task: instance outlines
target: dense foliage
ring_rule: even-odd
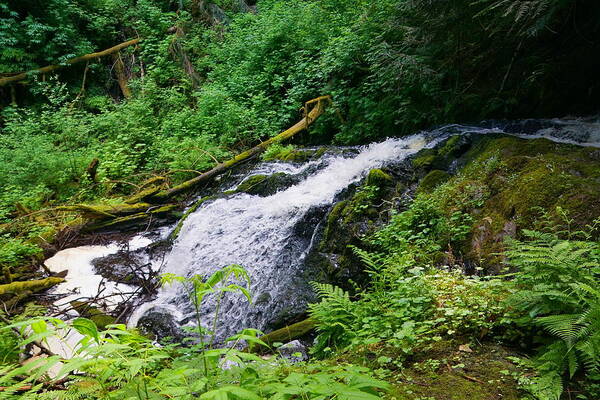
[[[214,331],[217,325],[220,302],[224,295],[238,292],[250,298],[247,288],[250,284],[247,273],[240,266],[234,265],[219,270],[209,277],[195,276],[188,279],[172,275],[165,275],[162,280],[166,284],[178,283],[187,286],[197,310],[207,296],[217,296],[214,324],[208,329],[197,323],[199,341],[191,345],[169,344],[158,346],[149,338],[128,330],[122,325],[113,325],[100,332],[94,322],[85,318],[77,318],[69,324],[54,318],[41,318],[29,319],[0,328],[0,348],[12,349],[0,364],[0,399],[13,398],[17,392],[24,399],[195,399],[316,399],[378,399],[381,391],[387,388],[387,384],[369,376],[367,369],[351,365],[331,366],[324,363],[292,365],[283,357],[276,357],[266,360],[257,355],[238,350],[241,343],[267,345],[257,338],[257,330],[247,329],[226,340],[227,347],[219,348],[214,345]],[[67,347],[72,347],[74,355],[66,362],[56,355],[38,359],[18,368],[1,366],[14,355],[14,349],[24,347],[35,341],[46,343],[50,339],[63,341]],[[40,394],[43,378],[50,371],[57,381],[68,377],[70,381],[67,390],[47,390]],[[9,329],[20,333],[24,340],[16,341]],[[75,346],[69,344],[67,337],[76,335],[78,342]],[[242,279],[243,286],[234,282]]]
[[[136,186],[113,181],[141,182],[152,171],[171,171],[175,181],[194,175],[189,170],[202,170],[231,153],[275,134],[297,120],[302,102],[325,93],[333,95],[336,106],[305,141],[321,142],[334,138],[338,143],[358,143],[392,135],[404,134],[437,123],[496,117],[566,112],[571,104],[581,105],[596,97],[595,59],[581,59],[596,48],[598,4],[593,1],[461,1],[389,0],[373,2],[358,0],[260,1],[255,13],[232,2],[216,3],[226,11],[220,15],[202,1],[76,1],[58,0],[50,2],[8,2],[2,5],[2,72],[25,70],[114,45],[129,38],[141,37],[140,46],[120,52],[134,97],[122,103],[115,75],[116,63],[110,56],[88,65],[74,65],[53,76],[32,76],[25,85],[2,88],[6,102],[1,113],[0,182],[4,188],[0,203],[0,219],[14,216],[16,202],[33,209],[59,202],[117,195]],[[85,168],[94,157],[100,159],[99,185],[85,179]]]
[[[335,105],[297,142],[355,144],[409,133],[431,125],[491,118],[549,116],[596,111],[599,97],[598,67],[600,3],[594,0],[261,0],[257,2],[184,0],[12,0],[0,2],[0,79],[55,63],[64,67],[52,74],[29,73],[23,81],[0,86],[0,266],[5,282],[22,275],[43,255],[42,249],[73,217],[52,211],[59,205],[81,203],[117,203],[157,179],[168,188],[293,125],[302,115],[300,108],[308,99],[329,93]],[[600,248],[591,233],[597,224],[585,232],[533,227],[505,245],[508,250],[499,256],[504,275],[491,277],[456,257],[472,234],[473,219],[493,189],[474,179],[505,167],[495,156],[469,165],[449,184],[420,187],[415,198],[395,210],[388,223],[353,249],[370,277],[369,285],[349,292],[328,284],[313,284],[322,301],[309,307],[318,332],[312,351],[313,361],[292,365],[279,356],[268,360],[242,351],[214,346],[211,329],[194,332],[201,340],[195,344],[157,346],[150,339],[116,324],[103,332],[84,317],[69,324],[47,317],[0,325],[0,398],[76,398],[331,399],[376,399],[390,387],[372,377],[369,369],[349,364],[331,364],[366,347],[376,349],[381,376],[407,368],[415,354],[432,345],[460,338],[466,341],[494,340],[529,351],[530,359],[514,362],[534,372],[517,376],[523,389],[539,400],[559,399],[563,389],[578,385],[580,399],[599,397],[600,327]],[[17,367],[18,357],[35,341],[42,341],[71,329],[82,335],[75,357],[55,376],[68,378],[66,390],[54,390],[44,377],[48,370],[63,361],[54,356]],[[246,291],[247,275],[235,265],[207,279],[166,276],[164,281],[186,284],[193,302],[199,307],[205,296]],[[93,61],[67,65],[68,59],[110,47],[137,37],[139,44]],[[291,154],[294,147],[275,145],[262,156],[266,160]],[[257,331],[245,330],[229,342],[259,342]],[[368,200],[378,196],[378,186],[361,186],[359,197]]]

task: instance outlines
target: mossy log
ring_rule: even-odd
[[[170,198],[195,187],[199,184],[207,181],[226,171],[232,167],[250,159],[266,150],[270,145],[281,142],[290,138],[308,127],[321,115],[325,112],[326,108],[331,102],[331,96],[326,95],[316,98],[305,103],[305,115],[303,119],[285,131],[270,139],[261,143],[254,147],[244,152],[239,154],[232,159],[218,165],[212,169],[196,177],[182,183],[170,189],[158,193],[152,197],[157,200]],[[310,111],[307,110],[312,107]]]
[[[23,80],[32,75],[35,75],[53,72],[66,66],[69,66],[78,63],[91,60],[116,53],[125,48],[139,43],[140,39],[134,39],[119,44],[108,49],[98,52],[96,52],[69,59],[63,64],[58,64],[50,65],[37,69],[29,71],[17,73],[11,76],[0,78],[0,87]]]
[[[70,206],[62,206],[55,209],[58,211],[71,211],[80,213],[84,218],[91,219],[96,219],[113,218],[142,212],[146,212],[157,206],[147,203],[138,203],[132,204],[122,203],[124,204],[108,205],[98,205],[78,204]]]
[[[261,341],[270,346],[275,343],[285,343],[303,336],[314,329],[316,325],[315,321],[310,318],[305,320],[285,327],[274,331],[260,337]],[[260,352],[266,350],[268,350],[262,346],[255,345],[248,347],[248,351],[253,352]]]
[[[175,204],[169,204],[164,206],[154,206],[148,209],[144,212],[136,213],[123,216],[106,219],[88,225],[84,227],[84,230],[91,231],[125,224],[129,224],[145,220],[153,216],[158,216],[167,214],[179,207]]]
[[[25,291],[37,292],[42,291],[48,289],[65,281],[63,278],[53,277],[43,279],[39,280],[21,281],[16,281],[9,284],[0,285],[0,295],[9,294],[18,294]]]

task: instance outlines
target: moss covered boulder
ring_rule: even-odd
[[[438,186],[444,183],[449,180],[451,176],[448,172],[440,170],[432,170],[424,177],[423,177],[419,183],[418,192],[430,192]]]
[[[275,173],[270,175],[264,175],[260,174],[249,177],[242,182],[235,190],[235,192],[241,192],[253,195],[268,196],[272,195],[296,182],[295,178],[288,174],[284,173]]]
[[[523,229],[546,229],[551,225],[563,230],[575,231],[584,228],[600,216],[600,149],[553,142],[545,139],[525,139],[503,135],[488,135],[475,138],[469,151],[456,161],[461,167],[458,174],[441,187],[429,194],[441,200],[448,215],[456,210],[468,212],[473,216],[472,232],[468,241],[462,250],[466,258],[472,262],[489,267],[499,267],[506,237],[518,236]],[[427,175],[421,182],[421,188],[430,186],[431,175]],[[432,170],[437,175],[443,175]]]
[[[348,279],[361,280],[361,262],[349,246],[360,246],[364,237],[375,230],[388,220],[389,214],[389,200],[398,195],[397,189],[402,189],[403,185],[397,185],[397,181],[388,173],[380,169],[372,169],[361,184],[345,199],[334,204],[330,210],[324,223],[322,237],[316,252],[309,256],[309,262],[313,264],[319,264],[329,279],[338,282],[341,286],[348,287]]]
[[[447,139],[437,146],[433,148],[427,148],[418,152],[412,160],[412,164],[415,169],[423,171],[429,171],[433,169],[445,170],[471,146],[470,136],[456,135]]]

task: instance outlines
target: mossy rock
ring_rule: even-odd
[[[450,179],[451,175],[445,171],[439,170],[432,170],[424,177],[423,177],[419,183],[418,192],[430,192],[438,186],[446,182]]]
[[[470,145],[470,140],[468,137],[460,135],[456,135],[451,137],[444,142],[434,148],[427,148],[420,151],[416,154],[412,161],[413,167],[418,170],[424,170],[426,171],[434,169],[444,170],[448,168],[452,163],[456,159],[466,152]]]
[[[319,158],[323,156],[327,151],[327,147],[322,147],[318,149],[289,149],[284,147],[280,152],[263,157],[264,161],[279,161],[295,163],[302,163],[310,160],[314,160]]]
[[[369,186],[375,186],[381,188],[393,185],[394,181],[391,176],[380,169],[373,169],[369,171],[366,179],[365,184]]]
[[[389,190],[393,191],[395,185],[392,177],[380,169],[374,169],[369,172],[362,185],[357,188],[354,194],[350,199],[341,201],[335,204],[329,213],[324,231],[324,235],[321,245],[321,249],[338,249],[345,248],[349,242],[348,237],[361,235],[369,225],[372,225],[371,221],[377,219],[379,215],[378,206],[382,199]]]
[[[554,142],[544,139],[524,139],[503,135],[490,135],[477,138],[472,147],[460,161],[463,167],[457,177],[451,178],[448,185],[444,186],[447,213],[458,209],[469,212],[474,218],[471,237],[462,250],[468,259],[493,269],[501,263],[506,237],[518,237],[523,229],[539,229],[541,220],[548,219],[559,225],[565,225],[563,212],[572,220],[569,227],[572,231],[583,229],[600,216],[600,150],[592,148]],[[432,196],[441,195],[434,190]]]
[[[435,164],[436,164],[438,160],[437,155],[437,151],[434,149],[424,149],[419,151],[412,161],[413,166],[418,169],[421,168],[426,169],[430,168]]]
[[[288,174],[280,172],[282,173],[276,173],[269,175],[261,175],[261,174],[252,176],[246,179],[236,188],[235,192],[241,192],[253,195],[265,196],[269,196],[274,194],[283,188],[284,188],[295,182],[294,178]]]
[[[384,201],[392,198],[397,195],[396,189],[404,190],[404,185],[399,185],[391,175],[380,169],[373,169],[368,174],[362,184],[358,186],[350,198],[337,202],[331,209],[324,225],[323,235],[318,247],[319,255],[311,258],[319,271],[327,276],[324,280],[331,280],[348,290],[352,289],[348,283],[350,279],[356,282],[366,282],[367,277],[363,275],[362,263],[349,246],[361,246],[365,236],[373,232],[387,220],[388,216],[387,209],[389,202]]]

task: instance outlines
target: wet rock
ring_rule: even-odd
[[[125,249],[121,250],[116,253],[92,261],[96,273],[113,282],[129,284],[142,287],[148,292],[152,292],[157,284],[156,280],[158,271],[153,270],[153,265],[152,261],[162,259],[169,250],[171,246],[171,242],[167,240],[161,240],[143,248],[132,251]]]
[[[179,343],[184,339],[185,335],[183,331],[179,327],[173,316],[161,309],[153,308],[144,314],[139,320],[137,326],[142,332],[153,337],[156,341],[165,341]]]
[[[464,154],[471,145],[471,135],[466,134],[451,136],[433,148],[427,148],[419,151],[412,161],[413,167],[421,171],[429,171],[434,169],[443,170],[447,170],[457,158]]]
[[[298,179],[286,173],[277,173],[270,175],[255,175],[246,179],[236,188],[236,192],[242,192],[263,197],[270,196],[292,185],[298,181]]]
[[[278,348],[278,353],[284,358],[288,359],[290,362],[295,363],[304,361],[308,360],[308,348],[298,340],[294,340],[290,342],[285,344]]]

